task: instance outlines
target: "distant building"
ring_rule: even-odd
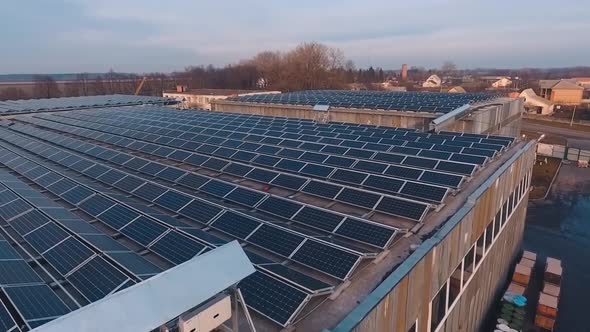
[[[577,84],[585,88],[586,89],[590,89],[590,77],[576,77],[572,78],[576,83]]]
[[[512,83],[512,81],[507,77],[503,77],[493,82],[491,86],[494,88],[504,88],[509,87]]]
[[[449,93],[466,93],[466,91],[463,87],[459,86],[456,86],[448,90]]]
[[[385,90],[390,91],[394,91],[403,92],[407,91],[407,88],[404,86],[399,86],[395,84],[398,82],[387,81],[386,82],[380,83],[381,87]]]
[[[434,74],[435,75],[431,75],[422,85],[422,87],[427,88],[441,87],[442,82],[441,78],[438,75]]]
[[[402,66],[401,73],[401,78],[402,80],[406,80],[408,75],[408,69],[407,64],[403,64]]]
[[[572,105],[580,105],[583,97],[584,88],[576,83],[576,81],[571,79],[563,79],[561,80],[542,80],[539,82],[540,92],[540,96],[551,101],[552,102],[557,104]]]
[[[210,110],[211,108],[211,101],[223,99],[234,96],[242,96],[259,94],[280,93],[280,91],[245,90],[221,89],[187,89],[187,87],[179,85],[175,91],[164,91],[163,96],[164,97],[174,98],[184,103],[187,107]]]
[[[519,96],[520,97],[524,98],[524,106],[527,111],[534,113],[545,115],[551,115],[554,111],[554,103],[548,100],[537,95],[533,90],[529,88],[521,92]]]

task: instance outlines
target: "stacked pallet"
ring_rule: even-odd
[[[558,310],[558,305],[562,275],[563,271],[560,260],[549,257],[545,266],[544,275],[544,284],[543,289],[540,295],[535,318],[535,325],[540,328],[546,331],[553,331]]]
[[[523,255],[520,261],[516,266],[513,275],[511,284],[510,284],[508,289],[520,295],[523,295],[530,282],[532,273],[536,260],[536,254],[528,251],[524,251]]]

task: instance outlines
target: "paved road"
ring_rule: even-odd
[[[548,125],[540,124],[536,123],[538,122],[532,123],[523,119],[521,127],[523,130],[532,131],[549,134],[558,135],[563,137],[567,139],[570,146],[585,149],[590,149],[590,132],[578,131],[577,130],[555,127]]]

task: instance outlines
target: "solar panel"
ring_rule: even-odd
[[[81,186],[77,186],[72,189],[68,191],[61,195],[59,196],[62,198],[66,201],[73,205],[77,205],[82,201],[94,194],[93,192]]]
[[[82,237],[89,242],[94,246],[100,250],[104,252],[127,251],[129,251],[129,249],[120,243],[109,236],[104,234],[83,234]]]
[[[282,326],[287,325],[292,317],[307,299],[308,295],[305,292],[269,276],[261,272],[257,271],[240,282],[239,287],[244,297],[245,301],[251,308]],[[273,294],[273,296],[267,296],[264,294]]]
[[[51,220],[36,210],[33,210],[16,218],[8,222],[19,234],[23,235],[41,226],[50,221]]]
[[[0,330],[5,331],[18,331],[18,329],[14,329],[17,325],[16,323],[8,311],[3,303],[0,303]]]
[[[222,197],[226,196],[229,192],[236,188],[236,186],[225,182],[213,179],[212,179],[201,187],[200,190],[218,197]]]
[[[328,177],[330,174],[334,169],[334,168],[326,166],[311,164],[307,164],[306,166],[302,168],[300,172],[306,174],[317,177],[324,178]]]
[[[372,209],[379,200],[381,196],[370,192],[360,191],[355,189],[349,188],[344,188],[336,198],[337,200],[370,209]]]
[[[336,197],[337,194],[341,191],[342,187],[340,186],[322,182],[315,181],[311,181],[301,190],[304,192],[323,197],[332,199]]]
[[[222,209],[212,204],[207,203],[204,201],[195,199],[179,211],[179,215],[180,214],[194,220],[204,223],[208,223],[216,216],[222,211]]]
[[[31,206],[21,199],[17,199],[0,207],[0,217],[4,219],[4,220],[8,220],[16,216],[29,210],[31,210]]]
[[[150,243],[163,234],[169,229],[151,220],[142,216],[120,229],[120,232],[138,243],[144,246],[148,246]]]
[[[379,203],[375,210],[383,211],[387,213],[403,217],[415,220],[421,220],[428,208],[428,206],[417,202],[413,202],[394,198],[390,197],[384,197]]]
[[[303,242],[305,238],[299,235],[265,224],[264,224],[249,236],[247,240],[252,243],[285,257],[289,257],[292,252]]]
[[[162,272],[162,269],[151,263],[145,259],[141,256],[133,252],[114,252],[107,255],[117,262],[136,275],[151,275],[156,274]]]
[[[20,259],[18,260],[6,260],[0,261],[0,285],[4,286],[9,285],[13,285],[35,283],[44,282],[24,260]]]
[[[271,196],[262,202],[257,208],[263,211],[289,219],[303,206],[301,204]]]
[[[156,203],[172,211],[178,211],[189,203],[192,199],[190,196],[173,191],[168,191],[163,194],[153,201]]]
[[[107,210],[98,217],[99,220],[108,225],[114,229],[118,230],[133,220],[140,216],[139,214],[131,209],[130,209],[119,204],[116,204],[111,208]]]
[[[141,180],[138,178],[134,176],[129,175],[119,180],[115,185],[114,183],[114,187],[118,188],[127,192],[131,192],[137,188],[141,185],[145,183],[145,181]]]
[[[283,174],[279,174],[276,178],[271,181],[271,184],[295,190],[299,190],[307,181],[307,179],[302,177],[297,177],[289,175]]]
[[[7,241],[0,241],[0,260],[19,259],[21,259],[20,255],[17,252]]]
[[[289,268],[286,266],[279,264],[262,265],[261,267],[262,269],[270,272],[294,283],[312,292],[329,289],[334,287],[324,282]]]
[[[24,236],[24,239],[35,249],[40,253],[42,253],[53,246],[70,236],[58,226],[55,223],[51,222],[31,232]]]
[[[447,192],[447,188],[434,186],[425,184],[412,182],[409,182],[404,185],[400,193],[410,196],[430,201],[437,202],[442,202]]]
[[[342,169],[338,169],[329,177],[332,179],[340,181],[359,185],[363,183],[363,181],[367,178],[368,174],[359,172],[351,171]]]
[[[93,216],[97,216],[105,211],[115,204],[115,203],[101,196],[96,195],[86,200],[79,205],[80,208],[89,214]]]
[[[351,218],[346,218],[344,222],[338,228],[335,233],[349,238],[354,239],[383,248],[387,245],[395,233],[395,230]]]
[[[245,177],[251,179],[262,182],[267,183],[271,182],[271,181],[279,174],[275,172],[257,168],[249,172]]]
[[[178,180],[178,184],[179,183],[190,188],[194,189],[198,188],[208,181],[210,180],[210,178],[203,176],[190,173],[189,173],[184,176]]]
[[[225,212],[211,224],[211,226],[222,231],[234,236],[238,238],[244,239],[256,229],[260,224],[260,222],[242,215],[231,212]]]
[[[345,279],[359,260],[359,256],[355,255],[351,253],[328,246],[312,240],[307,240],[295,253],[292,257],[292,259],[308,266],[329,274],[339,279]]]
[[[315,228],[319,228],[330,232],[334,230],[340,223],[344,217],[343,216],[326,211],[311,207],[305,206],[293,218],[293,220],[303,223]]]
[[[93,302],[99,300],[112,292],[125,282],[128,278],[121,272],[108,263],[104,258],[96,256],[76,270],[66,278],[88,301]]]
[[[44,318],[51,318],[60,316],[66,314],[70,311],[61,299],[53,292],[49,286],[45,285],[26,285],[28,286],[11,287],[3,288],[7,295],[14,304],[18,311],[26,321]]]
[[[71,271],[92,256],[94,253],[80,242],[71,237],[44,253],[43,256],[51,266],[53,266],[62,276]]]
[[[225,199],[245,205],[251,207],[253,207],[265,197],[265,195],[256,191],[238,187],[225,197]]]
[[[205,248],[205,246],[194,240],[175,231],[173,231],[168,233],[149,247],[149,249],[173,263],[176,264],[180,264],[192,258]]]

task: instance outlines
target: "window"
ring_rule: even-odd
[[[508,201],[505,201],[502,207],[502,218],[501,223],[503,226],[506,222],[508,216],[507,211],[508,213]]]
[[[501,216],[501,211],[498,211],[494,219],[494,237],[497,237],[499,234],[501,227],[501,222],[500,224]]]
[[[453,304],[457,299],[461,290],[462,286],[461,278],[462,279],[463,262],[461,262],[457,267],[451,276],[449,280],[449,300],[448,298],[449,307],[453,305]]]
[[[475,244],[469,251],[465,257],[464,259],[463,268],[463,286],[469,281],[473,272],[475,267],[474,263],[475,253]]]
[[[494,223],[492,222],[490,222],[487,227],[485,233],[485,249],[486,253],[490,249],[493,239],[493,227]]]
[[[484,235],[486,234],[482,234],[479,238],[476,243],[475,261],[475,265],[478,266],[483,256],[484,252]]]
[[[512,193],[509,198],[508,209],[508,215],[509,217],[512,213],[514,205],[514,193]]]
[[[430,329],[433,331],[441,324],[444,317],[446,313],[447,303],[446,304],[447,298],[447,283],[445,283],[439,291],[434,298],[431,303],[431,325]]]

